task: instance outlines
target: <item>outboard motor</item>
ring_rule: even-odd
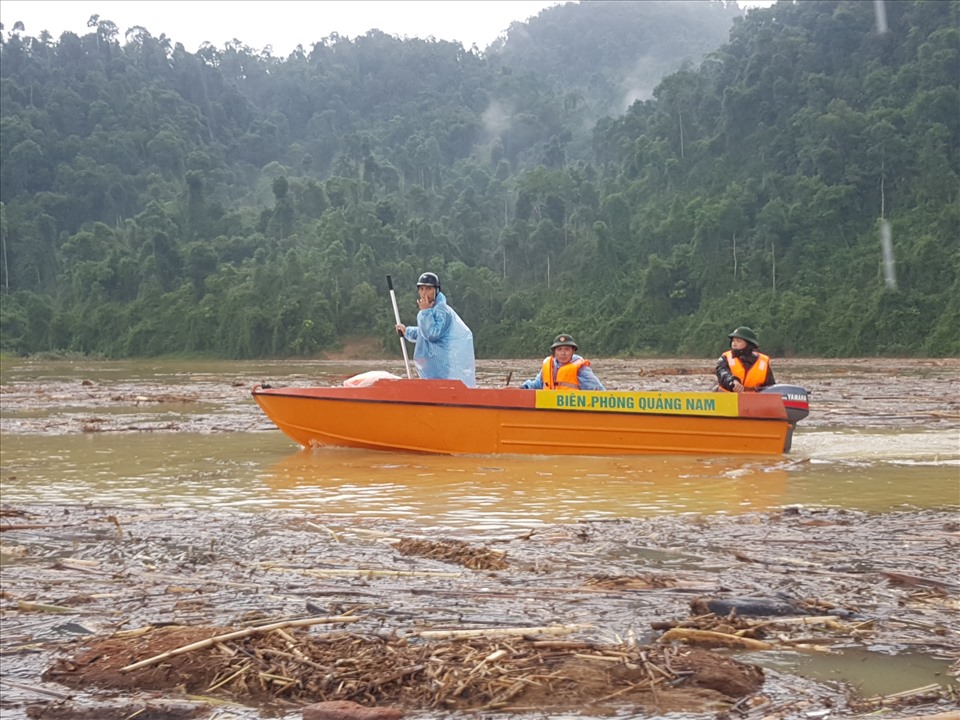
[[[768,393],[776,393],[781,395],[790,427],[786,439],[784,452],[790,452],[792,442],[793,432],[797,423],[809,415],[809,394],[807,390],[800,386],[778,383],[764,388],[759,392]]]
[[[788,419],[791,425],[795,425],[801,420],[807,417],[809,413],[809,394],[807,390],[800,386],[778,383],[764,388],[760,391],[766,393],[776,393],[781,395],[786,411]]]

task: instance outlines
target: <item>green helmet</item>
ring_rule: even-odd
[[[749,327],[741,326],[736,328],[733,332],[728,335],[728,339],[739,338],[755,346],[759,347],[759,339],[757,333]]]
[[[551,346],[551,351],[561,346],[569,346],[576,350],[578,349],[578,346],[574,339],[568,334],[561,334],[555,337],[553,344]]]

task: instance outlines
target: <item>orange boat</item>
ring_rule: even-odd
[[[780,454],[790,450],[794,424],[808,413],[807,392],[800,387],[780,385],[759,393],[590,391],[536,391],[506,388],[494,389],[470,388],[455,380],[386,379],[365,387],[314,387],[310,388],[255,386],[252,395],[269,418],[288,436],[305,447],[340,446],[381,450],[441,454],[628,455],[653,454]]]

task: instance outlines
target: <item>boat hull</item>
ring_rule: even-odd
[[[393,451],[444,454],[624,455],[663,454],[783,454],[791,428],[779,395],[714,393],[555,392],[512,389],[470,389],[455,381],[385,380],[364,388],[254,388],[253,396],[269,418],[287,435],[304,447],[337,446]]]

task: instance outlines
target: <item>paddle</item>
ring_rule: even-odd
[[[390,295],[395,316],[396,324],[401,324],[399,312],[391,276],[387,275],[386,277]],[[400,343],[406,369],[408,379],[412,379],[412,376],[406,347],[404,338],[401,334],[400,339]]]

